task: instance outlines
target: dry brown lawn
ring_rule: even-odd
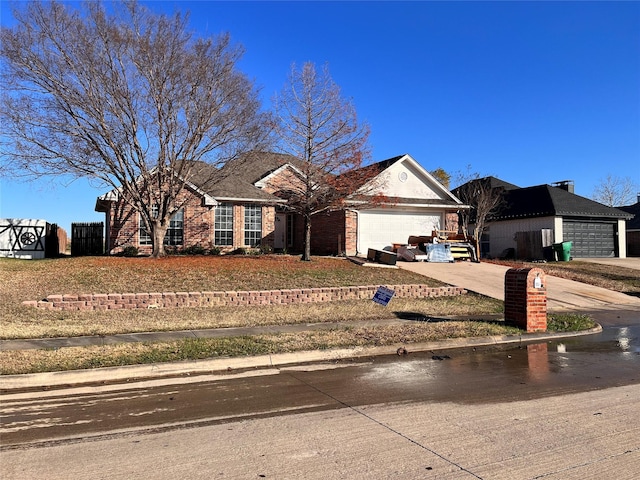
[[[145,258],[91,257],[33,261],[0,259],[0,339],[29,338],[112,334],[121,333],[326,322],[357,322],[353,327],[336,327],[330,330],[216,339],[200,339],[145,344],[141,343],[46,350],[0,351],[0,374],[9,374],[76,369],[226,356],[246,355],[354,346],[404,344],[450,338],[508,334],[518,331],[499,322],[473,321],[478,317],[502,312],[503,302],[473,294],[429,299],[393,299],[386,308],[368,300],[283,306],[194,308],[76,312],[51,312],[23,306],[22,301],[40,299],[52,294],[107,293],[133,293],[175,291],[260,290],[330,286],[421,284],[440,286],[440,282],[400,269],[361,267],[344,259],[315,257],[312,262],[303,262],[291,256],[169,257],[157,260]],[[357,321],[390,318],[414,319],[455,315],[468,317],[468,321],[420,322],[374,327],[358,326]]]
[[[28,338],[111,334],[147,331],[164,331],[224,327],[346,321],[413,315],[466,315],[501,312],[501,302],[476,296],[452,297],[432,300],[410,299],[396,299],[386,308],[369,301],[287,306],[131,310],[103,312],[54,312],[25,307],[21,301],[42,299],[51,294],[110,293],[129,293],[170,291],[263,290],[327,286],[379,285],[424,283],[434,286],[442,285],[425,277],[399,269],[361,267],[345,259],[333,258],[314,258],[312,262],[301,262],[297,256],[275,256],[167,257],[162,259],[106,257],[67,258],[37,261],[0,259],[0,274],[3,281],[0,286],[0,338]]]

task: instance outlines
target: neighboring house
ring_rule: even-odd
[[[219,180],[208,187],[201,185],[194,179],[182,195],[180,202],[183,206],[173,217],[164,243],[179,248],[197,245],[207,248],[218,247],[223,251],[260,246],[277,251],[300,252],[303,246],[303,219],[287,210],[287,201],[282,194],[292,182],[304,181],[300,161],[288,155],[261,152],[254,160],[238,165],[229,164],[220,170]],[[368,169],[376,168],[378,173],[367,193],[383,199],[375,208],[358,210],[348,209],[317,214],[312,217],[312,253],[318,255],[354,255],[367,252],[368,248],[384,249],[395,243],[406,243],[410,235],[430,235],[434,229],[458,230],[457,213],[464,205],[409,155],[403,155],[363,168]],[[104,212],[106,217],[106,251],[111,254],[117,253],[127,246],[135,246],[142,253],[151,253],[151,241],[137,212],[119,199],[118,192],[114,190],[98,198],[95,211]]]
[[[519,188],[505,182],[500,186],[503,190],[503,202],[501,207],[490,219],[486,233],[487,248],[485,254],[492,257],[499,257],[512,248],[516,257],[526,259],[528,255],[518,252],[518,239],[525,233],[544,233],[537,236],[550,245],[565,242],[572,242],[571,257],[576,258],[601,257],[626,257],[625,220],[630,219],[631,215],[619,209],[613,208],[575,194],[573,182],[563,181],[553,185],[541,185],[524,188]],[[543,243],[537,251],[550,246]]]
[[[627,220],[626,225],[627,256],[640,257],[640,193],[638,196],[638,200],[635,204],[627,206],[617,207],[621,210],[624,211],[633,216],[631,219]]]

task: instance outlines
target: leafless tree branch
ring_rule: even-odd
[[[630,177],[621,177],[609,174],[605,178],[601,179],[594,189],[591,198],[596,201],[605,205],[613,207],[629,205],[634,203],[635,196],[639,188]]]
[[[101,2],[87,2],[81,11],[59,2],[32,1],[22,9],[14,9],[15,26],[2,29],[0,53],[3,60],[2,82],[5,86],[0,105],[0,118],[8,141],[1,145],[3,162],[31,175],[67,175],[96,179],[118,191],[121,199],[133,206],[141,215],[152,234],[154,256],[163,254],[163,240],[170,217],[181,207],[177,201],[179,195],[201,170],[193,168],[200,161],[219,167],[243,152],[264,147],[266,121],[261,113],[256,88],[236,67],[243,53],[240,47],[232,46],[228,35],[205,39],[195,38],[188,29],[188,15],[155,15],[135,2],[116,3],[114,13],[108,13]],[[152,211],[154,206],[160,207],[156,217]]]
[[[311,224],[313,216],[328,210],[348,207],[349,200],[357,192],[361,199],[367,180],[373,179],[378,172],[362,170],[363,164],[369,153],[367,143],[370,127],[358,121],[354,105],[341,97],[339,88],[333,81],[326,66],[318,73],[313,63],[305,63],[299,70],[293,64],[287,84],[280,94],[274,98],[275,132],[283,152],[300,159],[301,181],[292,185],[285,194],[289,201],[288,205],[291,210],[303,216],[305,223],[305,246],[302,260],[310,260]]]

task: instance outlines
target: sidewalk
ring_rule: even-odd
[[[336,361],[341,359],[406,354],[426,351],[431,352],[451,349],[550,341],[602,332],[600,325],[589,331],[552,333],[546,332],[484,337],[461,338],[422,343],[367,347],[353,347],[240,357],[224,357],[211,359],[76,370],[0,376],[0,387],[4,395],[17,390],[40,388],[95,386],[97,384],[147,381],[187,383],[202,381],[201,375],[223,374],[245,370],[261,369],[265,372],[280,366],[310,362]],[[240,334],[256,334],[270,332],[299,331],[334,328],[349,325],[345,323],[336,324],[324,324],[280,326],[237,329],[221,329],[131,334],[53,339],[14,340],[2,341],[2,350],[10,346],[17,348],[58,348],[43,346],[60,341],[61,346],[81,346],[140,341],[169,341],[181,338],[202,338]],[[414,320],[392,319],[368,322],[354,322],[350,324],[362,326],[405,324]],[[404,352],[398,353],[398,347],[403,347]],[[496,315],[485,318],[501,318]]]
[[[382,325],[395,325],[406,324],[408,320],[393,318],[391,319],[351,322],[328,323],[315,323],[311,324],[305,323],[290,325],[277,325],[253,327],[219,328],[194,330],[156,332],[146,332],[110,335],[100,335],[88,336],[6,340],[0,340],[0,350],[56,349],[66,347],[79,347],[99,345],[110,345],[122,343],[147,342],[167,342],[189,338],[215,338],[245,336],[265,334],[286,333],[292,333],[315,330],[325,330],[349,327],[372,327]],[[483,319],[501,318],[500,315],[488,316],[475,316],[472,318]]]

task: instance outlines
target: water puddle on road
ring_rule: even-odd
[[[404,357],[377,357],[370,366],[360,368],[351,382],[359,391],[373,396],[380,395],[387,401],[430,401],[464,403],[488,403],[523,400],[621,386],[640,382],[640,327],[607,328],[601,334],[569,338],[555,341],[513,345],[507,345],[433,352],[414,352]]]

